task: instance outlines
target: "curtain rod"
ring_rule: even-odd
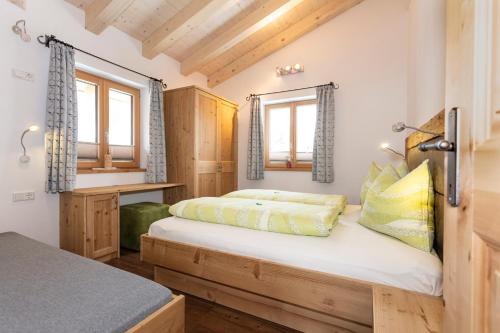
[[[292,89],[279,91],[271,92],[256,94],[250,94],[250,95],[246,97],[246,101],[250,101],[251,98],[265,95],[281,93],[288,92],[303,90],[308,89],[316,88],[318,87],[331,86],[335,89],[339,89],[339,85],[335,83],[331,82],[330,83],[319,85],[307,87]]]
[[[80,52],[88,55],[121,68],[142,76],[159,82],[162,84],[162,89],[167,89],[167,84],[163,82],[163,80],[152,77],[144,74],[111,61],[81,49],[77,48],[70,44],[65,42],[58,39],[53,35],[41,35],[37,37],[39,43],[48,47],[51,41],[59,43],[72,48]],[[45,40],[42,39],[45,38]]]

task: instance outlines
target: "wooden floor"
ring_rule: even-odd
[[[215,304],[193,296],[186,295],[186,333],[289,333],[296,333],[297,331],[263,320],[259,318]],[[153,266],[139,261],[139,253],[124,249],[121,249],[121,258],[112,260],[108,264],[121,269],[144,277],[153,280]]]

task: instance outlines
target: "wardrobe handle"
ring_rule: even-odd
[[[118,209],[118,197],[115,195],[113,195],[112,200],[113,198],[114,205],[113,209]]]

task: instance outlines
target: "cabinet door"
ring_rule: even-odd
[[[87,257],[94,259],[113,254],[118,252],[119,223],[118,202],[118,193],[97,195],[87,197],[87,222],[86,226],[87,230]]]
[[[218,195],[223,195],[236,189],[237,185],[237,142],[237,110],[235,106],[224,101],[220,101],[219,104],[218,113],[220,128],[220,150],[218,180],[220,183]]]
[[[195,193],[195,197],[212,196],[216,196],[218,192],[217,187],[217,164],[218,148],[217,139],[218,135],[217,108],[217,98],[198,90],[197,97],[197,114],[196,118],[197,122],[197,164],[196,168],[197,172],[197,179]]]

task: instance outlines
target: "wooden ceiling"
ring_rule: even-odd
[[[143,45],[142,52],[145,57],[151,59],[162,52],[181,62],[181,71],[185,76],[197,71],[207,75],[209,87],[214,87],[326,22],[363,1],[364,0],[65,0],[84,10],[86,29],[100,35],[110,24],[141,41]]]

